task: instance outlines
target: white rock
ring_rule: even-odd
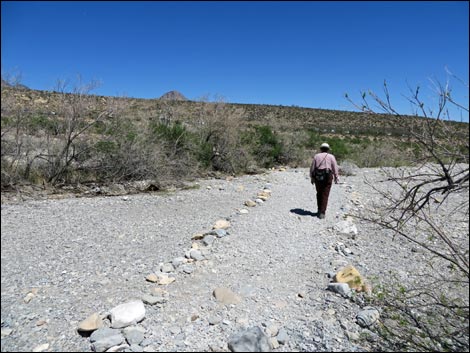
[[[342,234],[350,235],[354,238],[357,236],[358,232],[356,225],[352,223],[352,222],[348,220],[344,220],[337,223],[334,227],[335,230]]]
[[[45,351],[49,348],[49,344],[47,342],[46,344],[42,344],[35,347],[32,351],[33,352],[41,352]]]
[[[141,321],[145,316],[145,308],[143,303],[141,300],[138,300],[122,304],[110,310],[111,322],[111,328],[122,328],[136,323]]]

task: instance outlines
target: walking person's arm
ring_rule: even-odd
[[[315,167],[316,169],[315,164],[316,164],[315,161],[315,156],[312,161],[312,163],[310,169],[310,176],[311,184],[314,184],[314,179]]]
[[[332,160],[332,164],[331,162],[333,175],[334,176],[334,180],[335,184],[338,184],[339,182],[339,170],[335,157],[332,155],[331,154]]]

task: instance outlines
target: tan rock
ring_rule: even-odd
[[[99,314],[98,313],[94,313],[91,315],[86,319],[79,323],[78,327],[78,331],[88,332],[93,331],[99,328],[103,327],[103,322]]]
[[[166,285],[170,284],[175,281],[175,278],[171,277],[166,277],[168,278],[164,278],[160,279],[158,283],[161,285]]]
[[[163,296],[167,295],[168,293],[168,292],[158,287],[153,287],[150,291],[152,295]]]
[[[256,195],[260,198],[266,200],[271,196],[271,194],[265,191],[261,191],[263,192],[260,192]]]
[[[158,278],[156,274],[151,274],[147,276],[146,279],[148,281],[153,283],[157,283],[158,282]]]
[[[362,291],[365,283],[362,277],[356,268],[351,265],[348,265],[341,270],[337,272],[334,278],[334,282],[341,283],[348,283],[349,287],[358,291]]]
[[[229,289],[227,288],[221,287],[217,287],[213,292],[213,294],[217,301],[218,301],[224,304],[236,304],[240,303],[241,299],[241,297]]]
[[[158,279],[158,284],[163,285],[167,285],[175,281],[176,279],[173,277],[168,277],[168,275],[164,273],[159,273],[158,275],[157,273]]]
[[[251,200],[248,200],[244,202],[245,206],[250,207],[254,207],[256,206],[256,202],[255,202]]]
[[[47,322],[46,320],[39,320],[37,321],[36,322],[36,326],[42,326],[48,323]]]
[[[241,192],[245,190],[245,187],[242,185],[241,185],[237,187],[237,192]]]
[[[213,229],[225,229],[229,228],[231,224],[227,220],[221,219],[216,221],[213,227]]]
[[[31,293],[29,293],[25,296],[23,300],[24,300],[25,303],[29,303],[34,297],[35,296],[34,294],[30,292]]]
[[[191,238],[191,240],[200,240],[204,238],[204,234],[200,233],[198,233],[194,234]]]

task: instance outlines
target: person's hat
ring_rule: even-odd
[[[325,148],[329,149],[330,147],[328,143],[321,143],[323,144],[319,147],[324,148]]]

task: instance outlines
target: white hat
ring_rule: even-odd
[[[321,143],[323,144],[319,147],[324,148],[328,148],[329,150],[330,147],[328,143]]]

